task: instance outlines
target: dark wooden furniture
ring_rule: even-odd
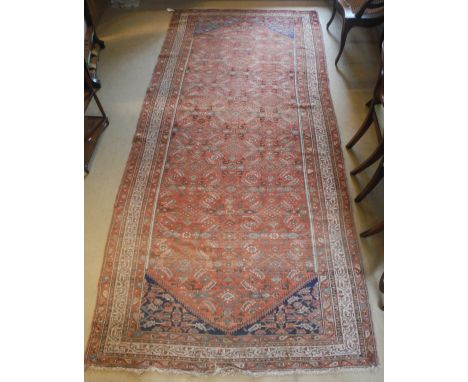
[[[384,126],[383,115],[384,93],[384,47],[382,42],[381,57],[381,63],[376,84],[374,88],[372,99],[370,101],[369,110],[364,121],[359,129],[347,144],[345,148],[351,149],[360,139],[370,127],[373,123],[374,124],[378,142],[377,146],[368,158],[351,171],[351,175],[356,175],[370,166],[380,159],[381,159],[376,171],[369,182],[357,196],[354,201],[358,203],[364,199],[375,187],[383,178],[384,172],[384,145],[383,132]]]
[[[383,178],[384,174],[384,141],[383,137],[384,123],[384,112],[383,108],[384,102],[384,45],[382,41],[381,52],[381,64],[379,70],[378,76],[371,100],[369,102],[369,110],[363,123],[356,133],[346,145],[346,149],[351,149],[362,137],[372,124],[374,124],[378,142],[377,146],[368,158],[350,172],[352,175],[356,175],[367,168],[380,159],[377,169],[368,183],[355,198],[355,202],[358,203],[362,201],[375,187]],[[366,237],[382,231],[384,226],[383,220],[367,230],[361,233],[361,237]]]
[[[373,122],[376,128],[378,143],[376,149],[372,152],[370,156],[350,172],[352,175],[356,175],[367,168],[380,159],[377,169],[371,179],[368,183],[355,198],[355,202],[358,203],[362,201],[375,187],[383,178],[384,174],[384,142],[382,130],[383,130],[383,109],[382,104],[372,103],[368,115],[362,126],[351,140],[346,146],[349,150],[370,127]],[[360,136],[356,139],[356,135]]]
[[[372,97],[366,105],[369,109],[364,121],[361,126],[348,143],[347,142],[346,148],[349,149],[353,147],[359,140],[369,128],[372,124],[372,122],[378,120],[375,109],[376,105],[384,105],[384,44],[382,41],[381,48],[381,61],[377,77],[376,84],[373,91]],[[381,135],[380,126],[377,126],[376,132],[378,136],[379,141],[382,139]]]
[[[356,175],[380,159],[379,164],[371,179],[368,183],[355,198],[355,202],[359,204],[375,187],[383,178],[384,172],[384,151],[383,128],[384,82],[384,45],[382,41],[381,48],[381,63],[376,83],[371,100],[367,103],[369,110],[362,125],[351,139],[345,147],[350,150],[362,137],[372,124],[374,124],[378,142],[377,146],[370,156],[349,173]],[[363,239],[383,231],[384,229],[384,221],[381,220],[360,234]],[[379,289],[383,294],[384,280],[383,272],[379,282]],[[381,309],[385,309],[382,304]]]
[[[93,86],[96,88],[100,88],[101,84],[97,74],[100,51],[105,48],[104,42],[98,38],[95,27],[103,8],[99,6],[100,2],[95,0],[94,1],[86,0],[84,10],[84,54],[85,62],[87,66]]]
[[[97,72],[100,51],[105,48],[104,42],[98,38],[96,31],[96,26],[107,4],[106,0],[85,0],[84,3],[84,110],[85,114],[84,119],[84,168],[86,173],[89,173],[89,165],[97,144],[98,139],[109,123],[108,119],[96,93],[101,87],[101,83],[98,77]],[[99,111],[99,115],[85,115],[88,108],[93,99]]]
[[[85,113],[93,99],[101,115],[95,116],[84,115],[84,169],[86,173],[89,173],[89,165],[95,149],[99,137],[109,124],[108,119],[96,93],[97,90],[93,82],[88,67],[85,61],[84,68],[84,109]]]
[[[383,295],[384,291],[384,273],[383,271],[379,282],[379,289]],[[384,305],[383,306],[382,304],[381,309],[384,310]]]
[[[349,31],[355,26],[368,28],[377,26],[384,22],[384,0],[333,0],[333,8],[331,18],[327,24],[327,29],[329,28],[337,12],[342,16],[342,25],[340,47],[338,54],[335,61],[335,65],[337,65],[343,51]],[[383,41],[383,34],[381,39]]]
[[[382,220],[371,227],[365,231],[360,234],[360,236],[364,238],[378,233],[384,230],[384,221]]]
[[[384,176],[384,163],[383,156],[382,158],[377,168],[377,169],[370,180],[367,184],[355,198],[355,202],[358,203],[362,201],[379,183],[383,178]]]

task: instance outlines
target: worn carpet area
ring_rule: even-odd
[[[147,93],[116,203],[99,284],[98,298],[86,355],[85,366],[161,370],[197,373],[237,372],[278,374],[299,371],[319,371],[376,366],[377,357],[364,276],[351,214],[337,127],[329,90],[320,24],[316,12],[296,11],[188,10],[175,12]]]

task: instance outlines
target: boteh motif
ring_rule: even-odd
[[[175,12],[146,97],[129,159],[117,200],[100,281],[97,305],[86,356],[87,366],[145,368],[211,373],[220,371],[277,372],[372,366],[376,364],[376,353],[365,283],[351,216],[339,139],[329,91],[320,27],[316,12],[286,11],[231,11],[199,10]]]

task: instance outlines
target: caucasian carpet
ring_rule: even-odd
[[[175,12],[146,96],[130,155],[116,201],[98,291],[97,303],[86,355],[86,366],[162,370],[198,373],[287,373],[376,366],[377,357],[364,275],[351,212],[340,142],[330,94],[321,31],[317,13],[304,11],[186,10]]]

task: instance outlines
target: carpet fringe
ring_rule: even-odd
[[[162,373],[180,375],[198,376],[217,375],[223,375],[227,376],[238,375],[253,376],[251,377],[298,375],[314,375],[331,374],[329,375],[352,373],[376,373],[383,369],[383,365],[377,363],[377,365],[365,367],[342,367],[322,369],[303,369],[281,370],[277,370],[254,372],[247,370],[243,370],[228,368],[216,367],[214,371],[205,372],[191,371],[180,369],[167,369],[154,367],[150,367],[143,369],[119,367],[114,367],[96,366],[92,365],[85,367],[85,370],[108,371],[121,371],[128,372],[140,375],[150,372],[153,373]]]

